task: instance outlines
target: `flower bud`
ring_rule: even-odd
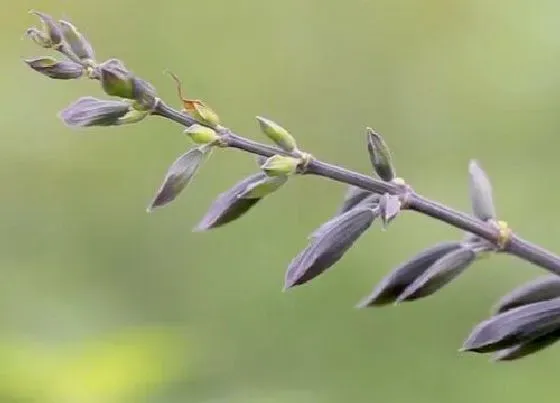
[[[189,115],[200,123],[211,127],[215,127],[219,126],[220,122],[219,116],[210,107],[200,100],[186,99],[183,94],[182,83],[178,76],[171,71],[167,71],[176,84],[177,93],[183,104],[184,112],[188,113]]]
[[[276,123],[271,120],[267,119],[263,117],[257,116],[257,120],[263,133],[269,137],[273,142],[284,150],[288,152],[293,152],[297,147],[295,139],[291,135],[288,131]]]
[[[269,176],[273,176],[290,175],[295,173],[302,160],[295,158],[287,156],[279,155],[274,155],[266,160],[264,164],[261,167],[265,173]]]
[[[52,44],[50,40],[46,34],[40,31],[36,28],[32,27],[27,29],[25,35],[32,39],[35,43],[43,48],[47,48],[47,49],[52,47]]]
[[[395,170],[392,164],[390,152],[388,147],[384,141],[381,135],[370,128],[367,128],[367,134],[368,150],[373,168],[380,178],[385,181],[390,181],[395,178],[396,175]]]
[[[126,116],[130,109],[130,105],[124,101],[102,100],[91,97],[84,97],[79,99],[59,113],[59,117],[63,120],[65,124],[71,127],[106,126],[120,125],[119,120]]]
[[[50,57],[40,57],[38,58],[25,60],[26,63],[34,70],[43,74],[48,77],[55,79],[75,79],[79,78],[83,75],[84,69],[80,64],[70,61],[58,61]]]
[[[220,120],[218,115],[213,110],[200,100],[195,100],[183,99],[183,103],[184,109],[187,113],[199,122],[208,126],[215,127],[220,124]]]
[[[134,99],[135,93],[134,77],[125,67],[121,61],[117,59],[110,59],[99,66],[100,79],[102,87],[107,94],[111,96],[115,96],[128,99]]]
[[[43,33],[43,37],[47,39],[49,46],[47,47],[55,47],[59,46],[62,42],[63,36],[61,28],[55,20],[51,16],[41,12],[33,10],[29,12],[39,17],[42,23],[44,32]]]
[[[63,20],[59,20],[59,25],[61,29],[64,40],[67,42],[75,56],[76,56],[81,60],[94,60],[95,58],[94,52],[92,46],[85,38],[77,29],[76,27],[69,22]]]
[[[194,124],[187,128],[184,132],[186,134],[191,138],[194,143],[199,144],[210,144],[215,142],[219,140],[219,136],[214,129],[210,128],[211,127],[203,126],[198,124]]]

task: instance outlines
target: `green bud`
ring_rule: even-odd
[[[263,178],[257,182],[252,183],[248,185],[244,192],[239,195],[238,194],[238,198],[247,199],[260,199],[274,192],[280,188],[288,179],[288,177],[284,175],[280,176],[267,176]]]
[[[63,36],[61,28],[55,20],[51,16],[41,12],[32,10],[30,13],[39,17],[42,23],[44,32],[43,31],[43,36],[48,39],[49,47],[56,47],[62,43]]]
[[[210,127],[204,126],[198,124],[194,124],[183,131],[191,138],[194,143],[199,144],[210,144],[216,142],[220,138],[216,131]]]
[[[274,155],[266,160],[265,162],[261,167],[265,173],[269,176],[275,176],[290,175],[295,173],[302,160],[295,158],[287,156],[279,155]]]
[[[297,147],[296,142],[292,135],[285,129],[276,123],[271,120],[267,119],[263,117],[257,116],[257,120],[263,133],[267,135],[273,142],[284,150],[288,152],[293,152]]]
[[[59,23],[64,39],[68,44],[73,53],[81,60],[94,60],[95,58],[94,52],[92,46],[85,38],[77,29],[76,27],[69,22],[60,19]]]
[[[185,111],[200,123],[213,127],[217,127],[220,123],[219,115],[209,107],[203,102],[199,100],[195,100],[183,99],[183,103]]]
[[[115,96],[128,99],[135,99],[135,84],[133,75],[128,71],[120,60],[116,59],[111,59],[101,64],[98,68],[99,69],[101,85],[106,93],[111,96]]]
[[[396,175],[395,170],[392,164],[389,149],[380,134],[379,134],[369,127],[366,129],[367,133],[368,150],[370,157],[370,159],[375,171],[380,178],[385,181],[390,181],[395,178]]]

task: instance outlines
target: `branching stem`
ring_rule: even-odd
[[[433,218],[475,235],[497,245],[500,240],[500,231],[490,223],[485,222],[465,213],[456,210],[413,192],[408,195],[406,208]],[[307,165],[305,173],[325,177],[338,182],[356,186],[373,192],[380,193],[401,194],[403,188],[396,184],[382,181],[360,173],[332,164],[314,159]],[[512,233],[510,240],[504,247],[503,251],[548,270],[560,276],[560,257],[551,252]],[[253,154],[269,157],[277,154],[297,156],[286,152],[276,147],[262,144],[238,135],[226,128],[220,128],[224,143],[229,147],[238,149]],[[197,123],[193,118],[171,107],[161,100],[152,114],[169,119],[183,126],[187,127]]]

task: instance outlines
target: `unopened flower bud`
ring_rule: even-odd
[[[73,53],[81,60],[94,60],[95,58],[94,52],[92,46],[85,38],[77,29],[76,27],[69,22],[63,20],[59,20],[59,25],[61,29],[63,37],[70,47]]]
[[[273,142],[284,150],[288,152],[292,152],[297,148],[296,142],[292,135],[284,128],[273,121],[263,117],[257,116],[257,120],[263,133],[269,137]]]
[[[265,173],[269,176],[273,176],[290,175],[295,173],[297,169],[301,162],[301,160],[296,158],[280,155],[274,155],[266,160],[264,164],[261,167]]]
[[[68,126],[75,127],[102,126],[110,126],[119,125],[119,119],[125,117],[130,110],[130,104],[122,101],[108,100],[102,100],[91,97],[84,97],[79,99],[60,112],[59,116]]]
[[[125,67],[121,61],[117,59],[112,59],[105,62],[99,66],[100,78],[101,84],[105,92],[109,95],[129,99],[134,99],[135,92],[134,85],[134,77]]]
[[[47,49],[52,47],[52,44],[50,40],[47,35],[36,28],[32,27],[27,29],[25,35],[32,39],[35,43],[43,48],[47,48]]]
[[[219,126],[220,122],[219,117],[216,112],[200,100],[195,100],[183,99],[183,103],[185,111],[200,123],[213,127]]]
[[[49,47],[56,47],[62,43],[63,36],[61,28],[59,25],[51,16],[41,12],[33,10],[29,12],[39,17],[42,23],[44,32],[43,33],[45,38],[47,38],[50,45]]]
[[[43,74],[48,77],[55,79],[76,79],[81,77],[84,72],[83,66],[77,63],[70,61],[58,61],[50,57],[40,57],[38,58],[25,60],[26,63],[34,70]]]
[[[183,131],[191,138],[194,143],[199,144],[210,144],[215,142],[219,140],[219,136],[214,129],[210,128],[211,127],[203,126],[198,124],[194,124]]]

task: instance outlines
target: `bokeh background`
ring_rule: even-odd
[[[174,85],[162,72],[168,67],[182,77],[189,96],[207,100],[229,127],[249,137],[261,138],[253,117],[260,114],[277,120],[296,135],[301,146],[320,158],[370,173],[363,128],[369,124],[384,134],[392,149],[399,173],[420,192],[462,210],[469,210],[466,169],[469,158],[477,157],[492,178],[500,216],[526,238],[560,252],[557,172],[560,129],[560,2],[549,0],[425,0],[325,0],[85,1],[3,1],[1,13],[0,181],[2,188],[0,215],[0,402],[78,403],[181,402],[211,403],[466,402],[557,402],[559,353],[556,347],[514,364],[493,364],[482,356],[460,354],[457,350],[473,325],[485,318],[496,298],[541,271],[504,255],[481,261],[442,292],[421,302],[383,309],[357,311],[353,307],[394,265],[439,240],[461,238],[460,231],[412,213],[404,214],[384,233],[377,226],[367,233],[336,267],[307,286],[282,294],[284,271],[292,257],[305,245],[307,235],[337,209],[345,186],[314,178],[297,178],[238,222],[215,232],[193,234],[191,230],[216,195],[256,169],[254,159],[237,151],[216,152],[189,189],[175,204],[149,215],[145,211],[168,165],[190,145],[177,126],[158,117],[127,127],[73,131],[63,126],[55,114],[81,95],[103,96],[96,81],[53,82],[25,67],[21,58],[49,53],[20,38],[36,20],[26,12],[33,7],[73,21],[93,42],[100,60],[117,56],[138,74],[154,83],[163,99],[176,103]]]

